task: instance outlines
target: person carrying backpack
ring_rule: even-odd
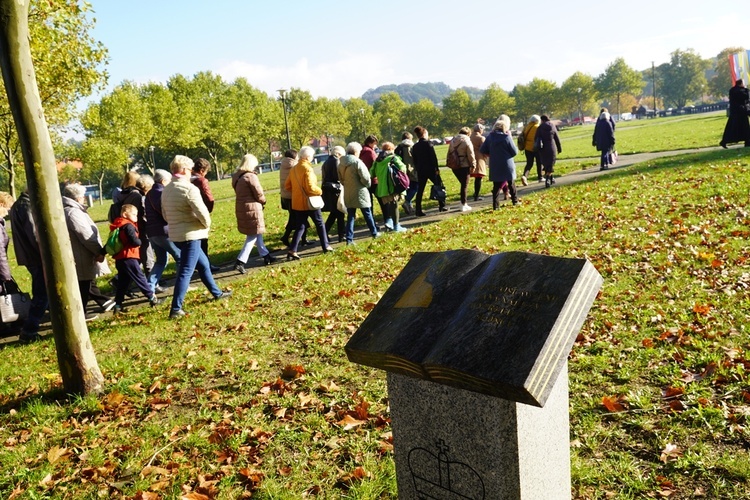
[[[150,305],[154,307],[162,303],[164,299],[159,299],[152,290],[140,266],[140,251],[141,241],[136,224],[138,220],[138,210],[136,206],[129,204],[123,204],[121,214],[110,226],[110,231],[119,230],[119,239],[122,244],[122,249],[113,255],[117,271],[117,286],[115,299],[114,314],[126,312],[122,305],[126,293],[132,280],[149,300]]]
[[[386,231],[404,232],[408,230],[399,224],[399,216],[398,203],[401,198],[401,194],[396,192],[392,183],[387,181],[390,177],[390,170],[392,162],[396,168],[402,172],[406,172],[406,167],[399,157],[394,154],[395,147],[393,143],[389,142],[383,142],[380,154],[370,169],[370,173],[371,177],[377,177],[380,179],[375,193],[383,207]]]

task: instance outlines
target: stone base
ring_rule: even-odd
[[[393,435],[399,499],[478,499],[569,500],[571,496],[570,473],[568,398],[568,376],[566,363],[543,409],[513,402],[402,375],[387,373],[387,379]]]

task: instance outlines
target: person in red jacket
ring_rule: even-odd
[[[199,189],[202,199],[207,208],[209,213],[213,211],[215,200],[211,191],[208,179],[205,177],[210,170],[211,166],[209,161],[203,158],[195,158],[192,170],[192,174],[190,179],[191,183]],[[208,259],[208,238],[201,239],[201,249]],[[209,265],[213,274],[220,271],[220,267],[212,264]]]
[[[126,204],[121,207],[121,216],[116,218],[110,226],[110,231],[119,228],[119,238],[123,245],[123,249],[114,255],[117,272],[117,285],[114,310],[115,315],[126,310],[121,305],[132,280],[148,299],[152,307],[162,304],[163,300],[157,297],[148,283],[140,265],[140,250],[141,242],[136,224],[138,220],[138,209],[134,205]]]

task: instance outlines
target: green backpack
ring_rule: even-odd
[[[119,236],[120,228],[116,227],[110,231],[108,237],[104,246],[106,253],[113,256],[123,250],[124,246]]]

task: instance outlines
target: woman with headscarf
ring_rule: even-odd
[[[253,154],[246,154],[232,177],[232,185],[236,193],[235,212],[239,232],[246,235],[246,240],[237,258],[234,269],[241,274],[245,274],[245,265],[252,251],[253,246],[257,244],[258,250],[266,265],[276,261],[264,244],[263,237],[265,230],[264,215],[263,211],[266,199],[258,177],[258,160]]]
[[[596,122],[592,140],[592,144],[597,150],[601,152],[600,166],[600,170],[605,170],[609,168],[611,160],[611,153],[615,143],[615,137],[614,128],[612,124],[610,114],[606,111],[602,111]]]
[[[489,156],[489,178],[493,182],[492,199],[494,211],[499,208],[500,196],[503,185],[507,185],[513,205],[517,205],[519,201],[515,185],[516,169],[513,158],[517,155],[518,149],[510,134],[510,118],[506,115],[501,115],[495,123],[491,132],[481,148],[481,152]]]
[[[317,184],[317,178],[312,167],[311,162],[315,154],[314,148],[305,145],[299,150],[297,163],[290,171],[283,187],[292,194],[291,208],[293,212],[295,233],[287,254],[287,260],[299,260],[300,258],[297,252],[300,242],[305,231],[305,225],[308,217],[312,219],[315,225],[323,251],[329,252],[334,250],[329,244],[325,227],[320,209],[309,209],[308,204],[308,196],[320,196],[323,192]]]
[[[549,187],[556,182],[553,176],[554,170],[554,166],[556,162],[557,154],[562,152],[560,141],[556,127],[549,119],[546,115],[541,115],[541,124],[537,129],[534,149],[538,150],[539,154],[538,158],[540,159],[545,177],[545,187]]]

